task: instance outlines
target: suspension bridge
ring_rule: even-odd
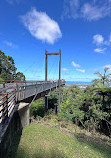
[[[5,89],[1,83],[0,94],[0,157],[5,157],[8,149],[11,143],[14,133],[16,133],[19,128],[19,130],[21,129],[27,125],[29,125],[29,109],[33,101],[38,99],[42,97],[45,97],[45,108],[47,112],[48,106],[48,98],[47,100],[48,94],[49,92],[55,90],[55,89],[59,89],[59,93],[58,96],[59,100],[58,111],[60,110],[60,87],[65,85],[65,80],[61,79],[61,52],[59,49],[59,52],[55,53],[47,53],[49,52],[45,51],[45,80],[43,81],[15,81],[17,80],[9,81],[4,81],[5,83]],[[48,55],[59,55],[59,78],[58,80],[54,80],[48,81],[47,76],[47,61]]]

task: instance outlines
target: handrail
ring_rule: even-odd
[[[13,88],[13,86],[11,86],[4,88],[0,89],[0,93],[9,89]]]
[[[23,85],[18,83],[14,84],[14,86],[8,86],[10,87],[0,89],[0,128],[4,126],[5,126],[5,125],[8,121],[12,115],[14,110],[16,106],[17,101],[20,101],[28,98],[29,97],[30,97],[36,94],[36,95],[41,93],[42,92],[49,90],[49,91],[54,88],[57,88],[59,85],[59,80],[56,81],[36,82],[36,84],[32,84],[35,82],[31,82],[33,83],[29,85],[27,84]],[[66,84],[64,80],[60,80],[60,85]],[[30,81],[29,83],[31,83]]]
[[[5,92],[7,93],[1,94],[0,98],[1,96],[0,101],[0,124],[1,126],[0,127],[4,125],[7,121],[9,117],[10,113],[11,113],[15,106],[16,96],[16,90],[14,87],[12,90],[12,87],[9,87],[4,89],[7,90],[11,88],[11,91],[9,92]]]
[[[53,82],[57,82],[59,80],[54,81],[56,80],[52,80],[44,81],[45,80],[39,81],[40,80],[34,81],[25,81],[13,80],[5,80],[0,82],[11,83],[31,83],[42,82],[40,83],[46,82],[50,82],[48,83]],[[62,78],[61,80],[63,80]],[[65,81],[65,80],[64,79],[64,81]]]

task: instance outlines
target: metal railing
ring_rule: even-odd
[[[8,121],[8,120],[12,114],[13,113],[16,101],[16,88],[9,87],[7,88],[2,89],[2,91],[0,91],[0,130]]]
[[[0,131],[4,125],[7,124],[8,121],[11,115],[13,115],[14,109],[17,106],[15,106],[18,101],[20,102],[21,101],[32,96],[39,94],[48,90],[49,91],[53,89],[53,88],[57,88],[59,85],[59,81],[49,81],[51,82],[47,81],[49,82],[35,82],[29,83],[28,81],[28,84],[23,82],[10,84],[8,85],[7,83],[6,88],[0,89]],[[64,85],[65,83],[65,81],[64,80],[60,80],[60,85]]]
[[[54,88],[57,88],[59,85],[59,81],[53,81],[51,82],[38,82],[31,84],[27,85],[22,83],[22,86],[21,84],[17,84],[17,100],[20,101],[35,95],[36,94],[40,94],[42,92],[46,92],[44,91],[50,90]],[[65,81],[63,80],[60,81],[60,86],[65,84]]]

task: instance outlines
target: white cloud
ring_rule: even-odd
[[[79,68],[80,66],[81,65],[77,64],[73,61],[72,62],[72,66],[75,67]]]
[[[93,50],[95,51],[93,52],[101,53],[102,55],[107,48],[97,48]]]
[[[75,19],[76,18],[83,18],[89,21],[99,20],[100,19],[111,15],[111,0],[96,0],[84,2],[83,0],[64,0],[64,6],[63,17],[71,18]]]
[[[106,65],[102,68],[107,68],[111,69],[111,65]]]
[[[33,69],[35,70],[30,70],[30,72],[36,72],[34,73],[38,72],[38,73],[42,71],[39,69]]]
[[[40,76],[36,76],[34,77],[41,78],[41,76]]]
[[[11,5],[15,2],[13,0],[5,0]]]
[[[109,39],[110,44],[111,42],[111,34],[110,32]]]
[[[104,17],[111,15],[111,5],[108,4],[111,2],[107,3],[109,2],[104,3],[104,1],[102,5],[97,5],[97,3],[95,4],[85,3],[82,8],[81,11],[83,15],[84,18],[90,21],[93,20],[97,20]]]
[[[65,72],[69,70],[66,68],[62,68],[62,72],[63,71]]]
[[[57,22],[52,19],[44,12],[39,12],[34,8],[25,15],[21,16],[22,21],[24,25],[28,30],[31,34],[33,36],[38,39],[49,43],[52,44],[58,39],[62,37],[62,35],[61,31]]]
[[[99,53],[103,54],[105,51],[107,49],[111,47],[111,32],[107,40],[104,40],[104,38],[101,34],[97,34],[93,36],[93,43],[97,45],[95,46],[99,46],[100,48],[93,49],[95,50],[93,51]],[[107,48],[102,48],[103,46]]]
[[[67,75],[68,77],[69,73],[67,72],[65,72],[64,75],[66,76]]]
[[[104,68],[108,68],[109,71],[111,71],[111,65],[106,65],[102,67]]]
[[[100,45],[104,43],[104,37],[102,36],[103,35],[97,34],[93,36],[93,41],[96,45]]]
[[[5,0],[11,5],[15,4],[13,3],[18,3],[18,4],[22,2],[25,2],[27,0]]]
[[[83,73],[85,73],[85,70],[83,69],[77,69],[75,70]]]
[[[106,65],[103,67],[111,68],[111,65]]]
[[[78,17],[79,1],[80,0],[64,0],[64,8],[62,16],[63,19],[65,17],[70,18],[74,18],[74,19]]]
[[[36,72],[41,72],[41,70],[39,69],[37,69]]]
[[[12,48],[17,48],[17,45],[16,45],[9,41],[4,41],[3,43],[8,46]]]

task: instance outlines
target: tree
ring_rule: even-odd
[[[23,73],[19,72],[16,74],[16,80],[19,80],[24,81],[25,79],[25,75]]]
[[[45,107],[44,103],[45,105],[44,100],[45,99],[41,98],[33,102],[30,108],[30,115],[34,117],[35,119],[37,116],[44,117],[45,113]]]
[[[82,91],[80,89],[77,85],[73,85],[68,88],[63,90],[65,90],[65,93],[62,93],[66,96],[62,96],[66,99],[63,101],[63,105],[62,105],[59,117],[59,119],[63,119],[70,120],[77,124],[82,123],[80,124],[84,124],[82,122],[84,118],[84,114],[83,110],[80,109],[81,105],[81,103],[83,100],[83,98],[79,96],[83,95],[82,94]]]
[[[106,67],[105,69],[104,67],[104,74],[99,73],[101,72],[97,72],[93,73],[95,74],[100,78],[98,79],[93,80],[93,84],[94,82],[97,86],[98,83],[102,83],[104,87],[105,86],[109,86],[109,85],[111,74],[107,74],[107,71],[110,69]]]
[[[103,107],[105,103],[105,96],[104,89],[105,87],[109,87],[110,79],[111,74],[107,74],[107,71],[110,69],[106,67],[104,68],[104,72],[102,75],[100,72],[96,72],[93,74],[95,74],[100,78],[98,79],[93,80],[93,84],[97,85],[95,86],[99,88],[100,88],[100,93],[101,91],[100,95],[101,93],[103,100],[102,98],[103,103]]]
[[[3,84],[4,82],[4,81],[1,77],[0,79],[0,84]]]
[[[16,78],[16,74],[19,80],[25,80],[25,77],[23,73],[19,73],[21,72],[16,73],[17,69],[15,66],[15,64],[14,59],[10,56],[6,56],[4,52],[0,51],[0,77],[5,80],[15,80]]]

